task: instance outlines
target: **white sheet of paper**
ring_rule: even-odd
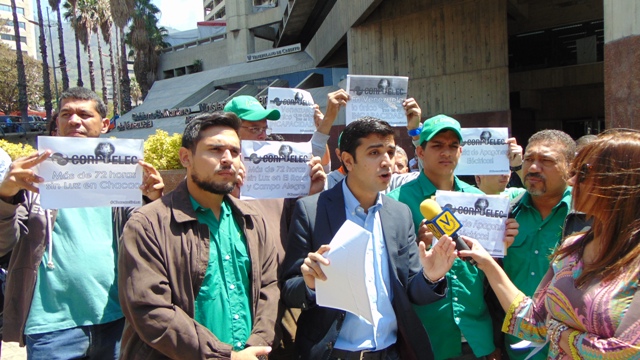
[[[242,155],[246,171],[246,176],[241,191],[241,199],[295,198],[308,195],[311,183],[310,167],[307,163],[312,157],[311,142],[302,143],[270,141],[244,141],[242,143]]]
[[[346,87],[351,99],[347,103],[345,112],[347,125],[352,122],[364,116],[372,116],[386,121],[392,126],[406,127],[406,118],[405,111],[402,105],[407,96],[408,84],[408,77],[397,76],[369,75],[347,75]]]
[[[142,183],[142,167],[136,163],[143,157],[143,141],[139,139],[72,138],[40,136],[38,140],[38,151],[52,150],[53,155],[38,165],[36,171],[46,182],[39,184],[42,207],[46,209],[89,207],[133,207],[142,206],[142,194],[139,187]]]
[[[463,148],[461,157],[455,170],[455,175],[491,175],[510,174],[509,161],[507,156],[508,148],[506,141],[508,138],[508,128],[462,128],[461,131],[463,139]]]
[[[365,259],[366,249],[372,238],[372,234],[348,219],[341,227],[329,244],[331,248],[324,256],[331,261],[329,266],[320,266],[327,277],[326,281],[316,281],[316,301],[318,305],[347,311],[363,318],[371,324],[373,323],[373,316],[368,297],[365,278]]]
[[[268,87],[268,98],[267,109],[278,109],[281,114],[280,120],[268,120],[268,124],[274,134],[311,134],[315,131],[314,118],[314,101],[311,94],[307,90],[284,88]]]
[[[460,235],[468,236],[478,240],[491,256],[500,258],[504,257],[505,248],[504,245],[504,235],[509,206],[509,197],[502,195],[487,195],[448,191],[442,191],[438,190],[436,193],[436,201],[443,208],[447,207],[451,209],[455,216],[463,226],[457,233]]]

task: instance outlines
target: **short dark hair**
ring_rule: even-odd
[[[529,139],[527,148],[533,144],[538,143],[548,143],[556,145],[562,145],[557,150],[564,155],[565,161],[567,165],[571,164],[575,156],[576,148],[575,141],[569,135],[562,131],[553,129],[547,129],[534,133]]]
[[[197,146],[197,143],[201,140],[202,136],[201,135],[203,131],[211,127],[220,126],[232,128],[236,132],[238,132],[241,126],[242,121],[233,112],[214,112],[212,113],[204,113],[197,116],[188,123],[185,128],[182,139],[182,147],[189,149],[193,152]]]
[[[61,94],[58,104],[58,113],[60,110],[60,105],[64,100],[69,99],[76,99],[81,100],[94,101],[96,105],[96,109],[102,118],[107,118],[107,107],[99,96],[94,92],[86,88],[82,87],[75,87],[68,89]]]
[[[348,124],[342,132],[339,144],[340,153],[346,152],[352,155],[355,162],[356,158],[356,149],[362,143],[361,139],[366,137],[372,134],[376,134],[380,136],[385,136],[394,135],[393,129],[387,122],[377,118],[367,116],[358,119]]]
[[[597,140],[597,136],[592,134],[588,134],[582,136],[576,140],[576,152],[580,151],[581,147],[582,148],[593,141]]]

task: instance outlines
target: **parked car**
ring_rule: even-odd
[[[11,133],[19,131],[19,130],[23,128],[20,126],[21,119],[19,116],[7,115],[0,115],[0,130],[1,128],[4,133]]]
[[[28,118],[29,122],[26,127],[27,127],[27,131],[34,131],[45,132],[47,127],[47,125],[45,121],[39,116],[35,115],[29,115]]]

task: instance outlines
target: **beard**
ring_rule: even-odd
[[[191,179],[194,183],[197,186],[201,189],[208,192],[219,195],[226,195],[230,193],[234,188],[236,184],[237,180],[235,180],[228,182],[216,182],[211,180],[207,181],[202,179],[195,173],[191,174]],[[214,174],[220,171],[225,170],[229,170],[232,168],[229,166],[227,167],[220,167],[219,169],[215,170]]]
[[[547,190],[546,185],[546,180],[544,176],[536,173],[530,173],[525,176],[524,180],[525,186],[528,192],[533,196],[540,196],[546,193]],[[526,182],[528,178],[536,178],[541,180],[543,181],[538,184],[542,187],[538,188],[535,188]]]

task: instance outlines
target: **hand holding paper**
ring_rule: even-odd
[[[329,245],[330,249],[324,256],[331,266],[323,265],[321,270],[326,277],[326,281],[319,281],[315,283],[316,301],[318,305],[347,311],[362,317],[372,324],[373,318],[366,287],[365,274],[365,259],[366,249],[371,239],[371,233],[351,221],[347,220],[338,231]]]
[[[322,245],[317,252],[309,254],[301,266],[301,270],[305,283],[309,289],[315,290],[316,286],[315,284],[315,280],[318,279],[325,281],[327,278],[319,264],[322,264],[328,266],[330,261],[322,255],[331,249],[329,245]]]

